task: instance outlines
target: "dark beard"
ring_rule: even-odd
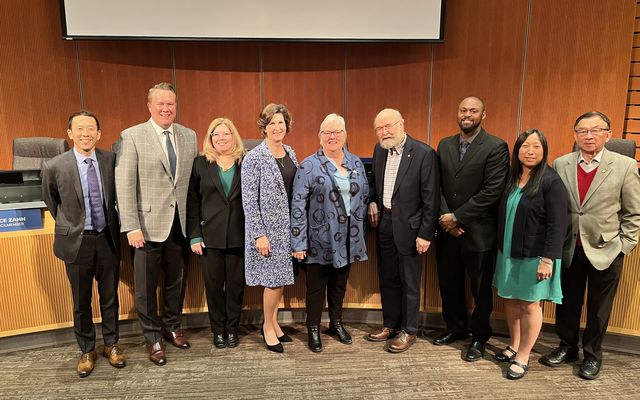
[[[480,121],[468,126],[463,126],[462,123],[459,123],[459,126],[462,132],[467,133],[467,134],[472,132],[477,129],[480,125]]]

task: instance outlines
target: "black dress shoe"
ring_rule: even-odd
[[[230,348],[233,348],[239,345],[239,340],[237,335],[235,332],[232,332],[228,333],[226,341],[226,346]]]
[[[278,353],[282,353],[284,352],[284,348],[280,342],[276,343],[278,344],[270,345],[268,344],[265,337],[263,328],[261,328],[261,334],[268,350],[274,352]]]
[[[276,338],[282,343],[288,343],[293,341],[291,337],[285,333],[283,331],[283,335]]]
[[[485,343],[477,340],[473,340],[471,344],[468,348],[465,356],[465,360],[471,362],[476,361],[482,358],[484,354],[485,350]]]
[[[571,350],[566,346],[559,346],[550,353],[542,357],[539,361],[544,365],[551,367],[557,367],[565,363],[574,362],[578,360],[578,354],[577,350]]]
[[[310,349],[314,352],[322,352],[322,343],[321,343],[319,327],[317,326],[308,326],[308,345]]]
[[[523,364],[517,361],[513,360],[512,359],[511,364],[521,368],[524,371],[520,372],[515,372],[513,369],[509,368],[506,375],[507,379],[513,380],[517,380],[521,378],[525,375],[528,370],[528,364]]]
[[[226,347],[226,343],[225,338],[223,333],[214,333],[213,338],[213,345],[217,348],[221,349]]]
[[[352,338],[348,331],[344,327],[341,323],[341,321],[331,322],[329,328],[329,333],[337,336],[339,341],[344,344],[352,344]]]
[[[498,353],[496,353],[494,357],[496,361],[501,362],[507,362],[512,361],[517,354],[517,353],[512,347],[508,346],[502,352]],[[505,352],[509,352],[509,355],[505,354]]]
[[[467,338],[469,336],[466,334],[457,334],[449,332],[446,332],[434,338],[433,343],[435,345],[440,345],[449,344],[455,342],[455,341]]]
[[[578,373],[579,376],[585,379],[592,380],[597,378],[599,374],[602,365],[601,361],[590,359],[585,359]]]

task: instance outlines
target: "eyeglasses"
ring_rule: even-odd
[[[213,138],[225,137],[229,137],[232,135],[231,132],[219,132],[217,133],[211,132],[210,135]]]
[[[602,132],[606,132],[610,131],[610,128],[605,128],[595,127],[597,128],[587,129],[579,129],[575,130],[575,133],[579,136],[583,137],[590,133],[595,136],[601,134]]]
[[[335,131],[322,131],[320,132],[323,136],[328,137],[332,136],[337,137],[342,135],[345,131],[343,130],[339,130]]]
[[[392,128],[402,121],[403,120],[399,120],[391,124],[387,124],[383,126],[377,127],[375,127],[375,132],[379,134],[384,132],[384,130],[390,131],[391,129]]]

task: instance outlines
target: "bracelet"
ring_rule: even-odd
[[[553,262],[551,261],[547,261],[542,258],[543,257],[538,257],[540,261],[541,262],[548,265],[553,265]]]

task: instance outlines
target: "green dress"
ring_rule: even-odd
[[[553,260],[553,271],[550,280],[537,280],[537,269],[540,261],[538,257],[520,258],[514,258],[510,256],[514,221],[517,208],[523,193],[520,188],[516,188],[507,198],[506,208],[503,252],[498,251],[496,266],[493,283],[497,290],[499,296],[503,298],[524,300],[533,302],[543,300],[551,301],[557,304],[562,304],[562,297],[560,276],[561,268],[561,259]]]

